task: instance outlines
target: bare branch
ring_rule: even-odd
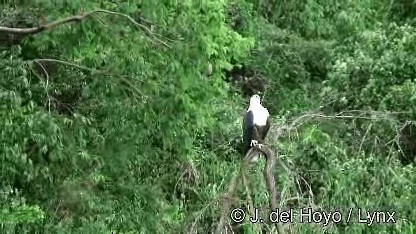
[[[66,23],[73,22],[81,21],[92,14],[96,12],[94,11],[93,11],[88,13],[80,15],[71,16],[63,19],[57,20],[47,24],[41,25],[37,27],[27,28],[13,28],[0,26],[0,32],[7,33],[19,34],[24,35],[31,35],[36,34],[48,29],[51,29],[58,26]]]

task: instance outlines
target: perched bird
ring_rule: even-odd
[[[261,147],[264,142],[270,127],[269,111],[264,107],[261,104],[259,95],[255,94],[250,99],[250,104],[245,115],[243,125],[244,152],[244,156],[250,148],[256,145],[261,148]],[[257,160],[258,156],[252,160]]]

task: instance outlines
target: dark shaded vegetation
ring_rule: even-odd
[[[225,0],[205,1],[97,1],[76,0],[57,3],[50,1],[0,1],[0,233],[161,233],[193,232],[204,233],[216,230],[222,211],[221,196],[240,169],[243,112],[250,94],[260,93],[273,117],[273,125],[267,140],[269,147],[275,150],[278,163],[274,171],[280,196],[280,208],[308,208],[343,211],[343,221],[327,225],[294,223],[282,226],[287,233],[320,232],[325,229],[332,233],[411,233],[415,230],[416,146],[415,122],[416,112],[416,51],[415,2],[402,0],[294,1]],[[255,206],[265,210],[270,202],[261,171],[264,161],[260,160],[247,172],[252,188],[237,187],[237,204],[247,208],[249,191]],[[30,35],[10,33],[10,28],[36,27],[67,17],[92,11],[102,9],[82,20],[64,24]],[[358,224],[357,210],[367,211],[395,211],[396,224]],[[241,225],[232,225],[236,232],[249,233],[273,229],[272,225],[251,224],[247,218]],[[345,223],[349,208],[355,209],[351,223]]]

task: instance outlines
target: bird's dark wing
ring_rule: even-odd
[[[242,129],[244,132],[245,128],[247,119],[247,109],[244,113],[243,121],[242,125]]]
[[[244,153],[245,153],[249,150],[251,141],[253,136],[253,115],[252,111],[247,111],[244,117],[243,128],[243,133],[244,149]]]

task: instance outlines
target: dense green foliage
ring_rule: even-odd
[[[273,125],[268,137],[268,144],[274,148],[284,165],[275,169],[281,194],[280,205],[286,208],[303,208],[309,206],[326,210],[340,209],[344,212],[349,209],[395,211],[397,224],[359,224],[355,217],[349,225],[343,222],[325,227],[333,233],[360,232],[378,233],[395,232],[411,233],[415,231],[416,207],[416,137],[413,122],[416,116],[416,56],[415,2],[400,0],[295,1],[225,0],[201,1],[97,1],[76,0],[57,3],[53,1],[8,1],[0,2],[0,26],[21,28],[38,26],[66,17],[100,9],[83,20],[64,24],[33,35],[23,36],[0,32],[0,233],[148,233],[205,232],[215,229],[221,214],[221,203],[217,202],[230,180],[238,171],[241,158],[241,126],[248,81],[265,82],[264,101],[273,116]],[[256,207],[267,207],[268,197],[259,170],[254,170],[251,176]],[[297,233],[322,231],[321,225],[292,223],[289,228]],[[247,220],[241,229],[253,231],[257,226]],[[294,119],[296,123],[290,131],[280,134],[283,126],[290,125]],[[319,110],[321,115],[298,119]],[[255,169],[261,169],[263,163],[257,163]],[[238,74],[248,79],[237,79]]]

